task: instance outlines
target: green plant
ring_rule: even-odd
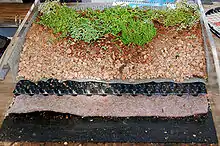
[[[199,11],[199,10],[197,6],[192,4],[189,4],[185,1],[178,3],[177,4],[175,9],[166,8],[168,9],[157,10],[156,14],[154,19],[155,19],[163,24],[167,27],[172,26],[178,26],[178,29],[183,29],[190,28],[199,21],[199,16],[200,18]]]
[[[195,34],[193,34],[189,36],[186,36],[187,39],[193,39],[197,38]]]
[[[90,43],[97,40],[101,38],[106,34],[111,34],[117,37],[115,39],[121,39],[123,43],[127,45],[132,44],[143,45],[151,41],[156,34],[156,29],[151,21],[157,21],[167,27],[173,26],[179,29],[191,28],[193,26],[199,21],[199,14],[198,7],[187,3],[183,2],[177,4],[176,9],[171,9],[169,8],[160,10],[150,9],[143,10],[138,8],[122,7],[118,6],[110,8],[107,8],[101,11],[89,9],[77,11],[66,6],[67,5],[62,5],[57,1],[46,1],[40,8],[40,12],[41,14],[39,18],[40,19],[39,24],[46,26],[52,29],[54,33],[61,33],[60,38],[67,37],[69,36],[73,38],[77,41],[81,40]]]
[[[103,46],[101,48],[106,51],[108,48],[109,47]]]
[[[122,32],[121,39],[124,44],[128,44],[133,43],[141,46],[147,43],[153,39],[153,38],[156,34],[156,29],[152,23],[146,22],[144,23],[140,21],[130,20],[128,24],[125,24],[121,26],[122,28]]]
[[[87,19],[80,19],[81,22],[76,26],[77,25],[74,25],[69,29],[71,37],[75,39],[76,40],[82,40],[89,43],[92,41],[96,40],[102,36],[102,33],[101,33],[96,29],[94,24],[92,24],[92,22]]]
[[[53,0],[55,1],[47,0],[45,2],[40,4],[39,9],[39,11],[43,14],[47,14],[55,12],[57,8],[60,8],[59,0]]]

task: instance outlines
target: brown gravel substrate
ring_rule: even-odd
[[[125,46],[120,40],[116,40],[113,36],[109,35],[90,45],[81,41],[76,43],[70,42],[70,38],[58,41],[53,41],[57,36],[53,35],[52,31],[34,23],[27,35],[23,50],[21,53],[18,76],[27,79],[35,81],[45,78],[55,78],[63,80],[70,79],[86,79],[109,80],[116,79],[132,81],[136,80],[162,78],[169,79],[179,82],[195,77],[205,78],[207,77],[206,70],[206,66],[205,51],[204,51],[200,24],[198,24],[192,29],[179,32],[178,33],[174,27],[165,28],[158,24],[154,24],[157,28],[157,35],[153,40],[153,41],[142,47],[136,46]]]
[[[25,113],[37,111],[51,111],[64,113],[68,113],[76,115],[85,116],[105,116],[118,117],[141,116],[148,116],[171,117],[183,117],[192,115],[203,114],[208,112],[208,102],[206,97],[201,95],[196,97],[190,96],[185,95],[181,97],[173,95],[167,96],[153,96],[149,97],[140,95],[138,96],[119,96],[121,97],[111,95],[105,96],[97,96],[99,95],[89,96],[81,95],[73,97],[68,95],[62,96],[51,95],[51,96],[34,95],[33,97],[26,95],[20,95],[15,98],[13,104],[8,111],[8,113]]]

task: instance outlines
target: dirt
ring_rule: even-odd
[[[18,76],[27,79],[35,81],[45,78],[55,78],[63,80],[72,79],[85,79],[108,80],[118,79],[131,81],[147,79],[164,78],[180,82],[194,77],[207,78],[205,53],[203,43],[200,24],[198,24],[189,30],[177,31],[175,27],[171,27],[167,28],[163,27],[159,24],[155,24],[157,30],[157,34],[150,43],[143,46],[132,45],[126,46],[112,35],[108,35],[91,44],[86,43],[82,41],[76,42],[71,38],[67,38],[60,40],[55,40],[59,36],[53,34],[51,30],[42,26],[34,23],[28,32],[20,60]]]

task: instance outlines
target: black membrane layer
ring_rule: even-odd
[[[93,95],[106,95],[110,94],[113,95],[117,95],[119,96],[123,94],[137,95],[140,94],[151,96],[152,95],[161,95],[165,96],[169,94],[179,95],[180,96],[184,94],[188,94],[191,95],[196,96],[199,94],[206,94],[207,92],[205,84],[201,82],[184,83],[164,82],[152,82],[135,84],[115,83],[90,82],[80,82],[68,80],[62,82],[56,79],[49,79],[46,81],[39,81],[36,83],[32,82],[28,80],[20,80],[17,84],[15,88],[14,93],[16,96],[22,94],[32,95],[36,94],[51,95]]]
[[[0,130],[0,141],[9,141],[52,142],[50,141],[57,142],[63,141],[72,142],[72,141],[79,142],[137,142],[160,143],[203,143],[212,144],[218,142],[214,125],[211,110],[206,114],[181,118],[173,118],[175,119],[168,118],[146,117],[115,118],[105,117],[81,117],[68,114],[64,114],[46,111],[48,112],[37,112],[25,114],[9,114],[4,121]]]

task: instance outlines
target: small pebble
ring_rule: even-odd
[[[68,143],[66,142],[64,142],[64,145],[68,145]]]
[[[69,54],[72,52],[71,49],[67,49],[66,53]]]

